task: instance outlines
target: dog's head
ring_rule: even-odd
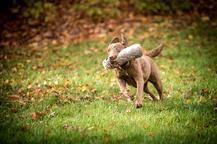
[[[122,35],[120,40],[118,37],[113,38],[113,39],[110,43],[107,50],[108,54],[108,59],[111,61],[115,60],[117,57],[117,56],[121,50],[127,47],[128,43],[127,39],[126,37]]]

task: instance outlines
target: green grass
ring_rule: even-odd
[[[24,48],[2,49],[1,54],[8,57],[1,60],[1,73],[0,120],[0,143],[95,143],[166,143],[214,143],[217,139],[217,113],[214,109],[217,105],[217,46],[216,39],[217,30],[206,24],[199,24],[195,26],[190,25],[184,28],[162,28],[159,23],[159,27],[155,29],[159,35],[151,35],[147,38],[142,40],[137,37],[149,28],[147,27],[139,27],[137,35],[129,36],[129,43],[137,42],[142,44],[147,50],[156,47],[162,38],[166,45],[161,56],[155,59],[155,60],[161,71],[161,75],[164,86],[164,93],[167,98],[161,102],[153,102],[146,98],[144,101],[144,106],[140,109],[135,109],[134,103],[128,103],[121,95],[115,80],[114,72],[104,70],[101,63],[106,56],[106,51],[107,43],[111,38],[109,37],[105,40],[87,40],[77,44],[71,44],[67,47],[59,46],[51,46],[35,50]],[[135,89],[131,88],[132,93],[135,94]]]

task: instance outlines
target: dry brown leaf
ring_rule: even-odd
[[[45,129],[45,134],[48,135],[50,135],[52,131],[52,129],[48,128]]]
[[[97,89],[93,89],[90,91],[94,94],[98,93],[97,92]]]
[[[36,64],[35,66],[34,64],[32,67],[33,70],[36,70],[37,68]]]
[[[131,109],[127,109],[126,112],[126,113],[130,113],[131,111]]]
[[[27,105],[25,104],[27,103],[22,100],[18,100],[19,101],[17,102],[23,106]]]
[[[36,120],[37,118],[37,116],[36,112],[33,112],[31,116],[32,116],[32,120]]]
[[[12,100],[19,100],[20,98],[20,96],[18,95],[13,95],[9,96],[9,99]]]
[[[154,133],[150,131],[151,132],[147,132],[147,136],[151,138],[154,136]]]
[[[70,83],[68,79],[64,79],[64,87],[69,87]]]
[[[201,92],[202,95],[209,93],[209,92],[208,88],[203,88]]]
[[[89,50],[85,50],[84,53],[86,55],[90,54],[92,52]]]
[[[190,99],[188,99],[184,102],[187,104],[191,104],[192,102],[192,100]]]
[[[32,87],[32,85],[30,83],[27,87],[27,89],[31,89]]]
[[[20,127],[22,131],[27,131],[31,129],[31,125],[25,124],[27,125],[23,125]]]
[[[108,143],[110,141],[111,137],[109,134],[104,134],[103,138],[103,142],[106,143]]]
[[[142,126],[142,127],[146,129],[147,128],[149,127],[147,123],[143,123]]]
[[[191,40],[194,38],[192,35],[188,35],[188,39]]]
[[[9,84],[10,81],[7,79],[6,81],[5,79],[5,84]]]
[[[15,108],[11,108],[11,112],[16,113],[18,112],[18,109]]]
[[[128,31],[127,35],[130,36],[132,36],[134,34],[135,30],[136,29],[132,28]]]
[[[205,22],[210,20],[211,19],[207,16],[204,16],[200,19],[203,19],[201,20]]]
[[[63,127],[65,129],[70,129],[72,127],[68,124],[64,124]]]
[[[89,49],[93,52],[98,52],[98,49],[94,47],[93,47]]]
[[[15,67],[13,67],[12,70],[12,72],[15,72],[13,73],[17,72],[17,68]]]
[[[217,107],[214,107],[213,111],[214,110],[216,113],[217,111]]]
[[[89,89],[89,85],[88,84],[84,84],[80,86],[82,92],[84,92],[88,90]]]
[[[115,85],[116,85],[116,79],[111,79],[110,84],[111,87]]]
[[[32,115],[32,120],[36,120],[40,117],[46,114],[45,112],[32,112],[31,117]]]

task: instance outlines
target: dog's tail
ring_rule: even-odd
[[[158,47],[151,50],[145,53],[145,55],[153,58],[154,57],[158,56],[161,52],[164,46],[164,45],[162,42]]]

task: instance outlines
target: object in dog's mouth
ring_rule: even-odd
[[[107,69],[112,69],[117,68],[117,67],[122,65],[128,61],[129,61],[136,58],[141,57],[143,55],[141,46],[139,45],[141,44],[134,44],[126,48],[122,49],[115,60],[111,62],[109,59],[104,59],[102,65],[103,63],[104,68]]]
[[[114,69],[115,68],[114,64],[112,64],[110,60],[107,58],[105,59],[104,59],[102,63],[104,68],[107,69]]]

